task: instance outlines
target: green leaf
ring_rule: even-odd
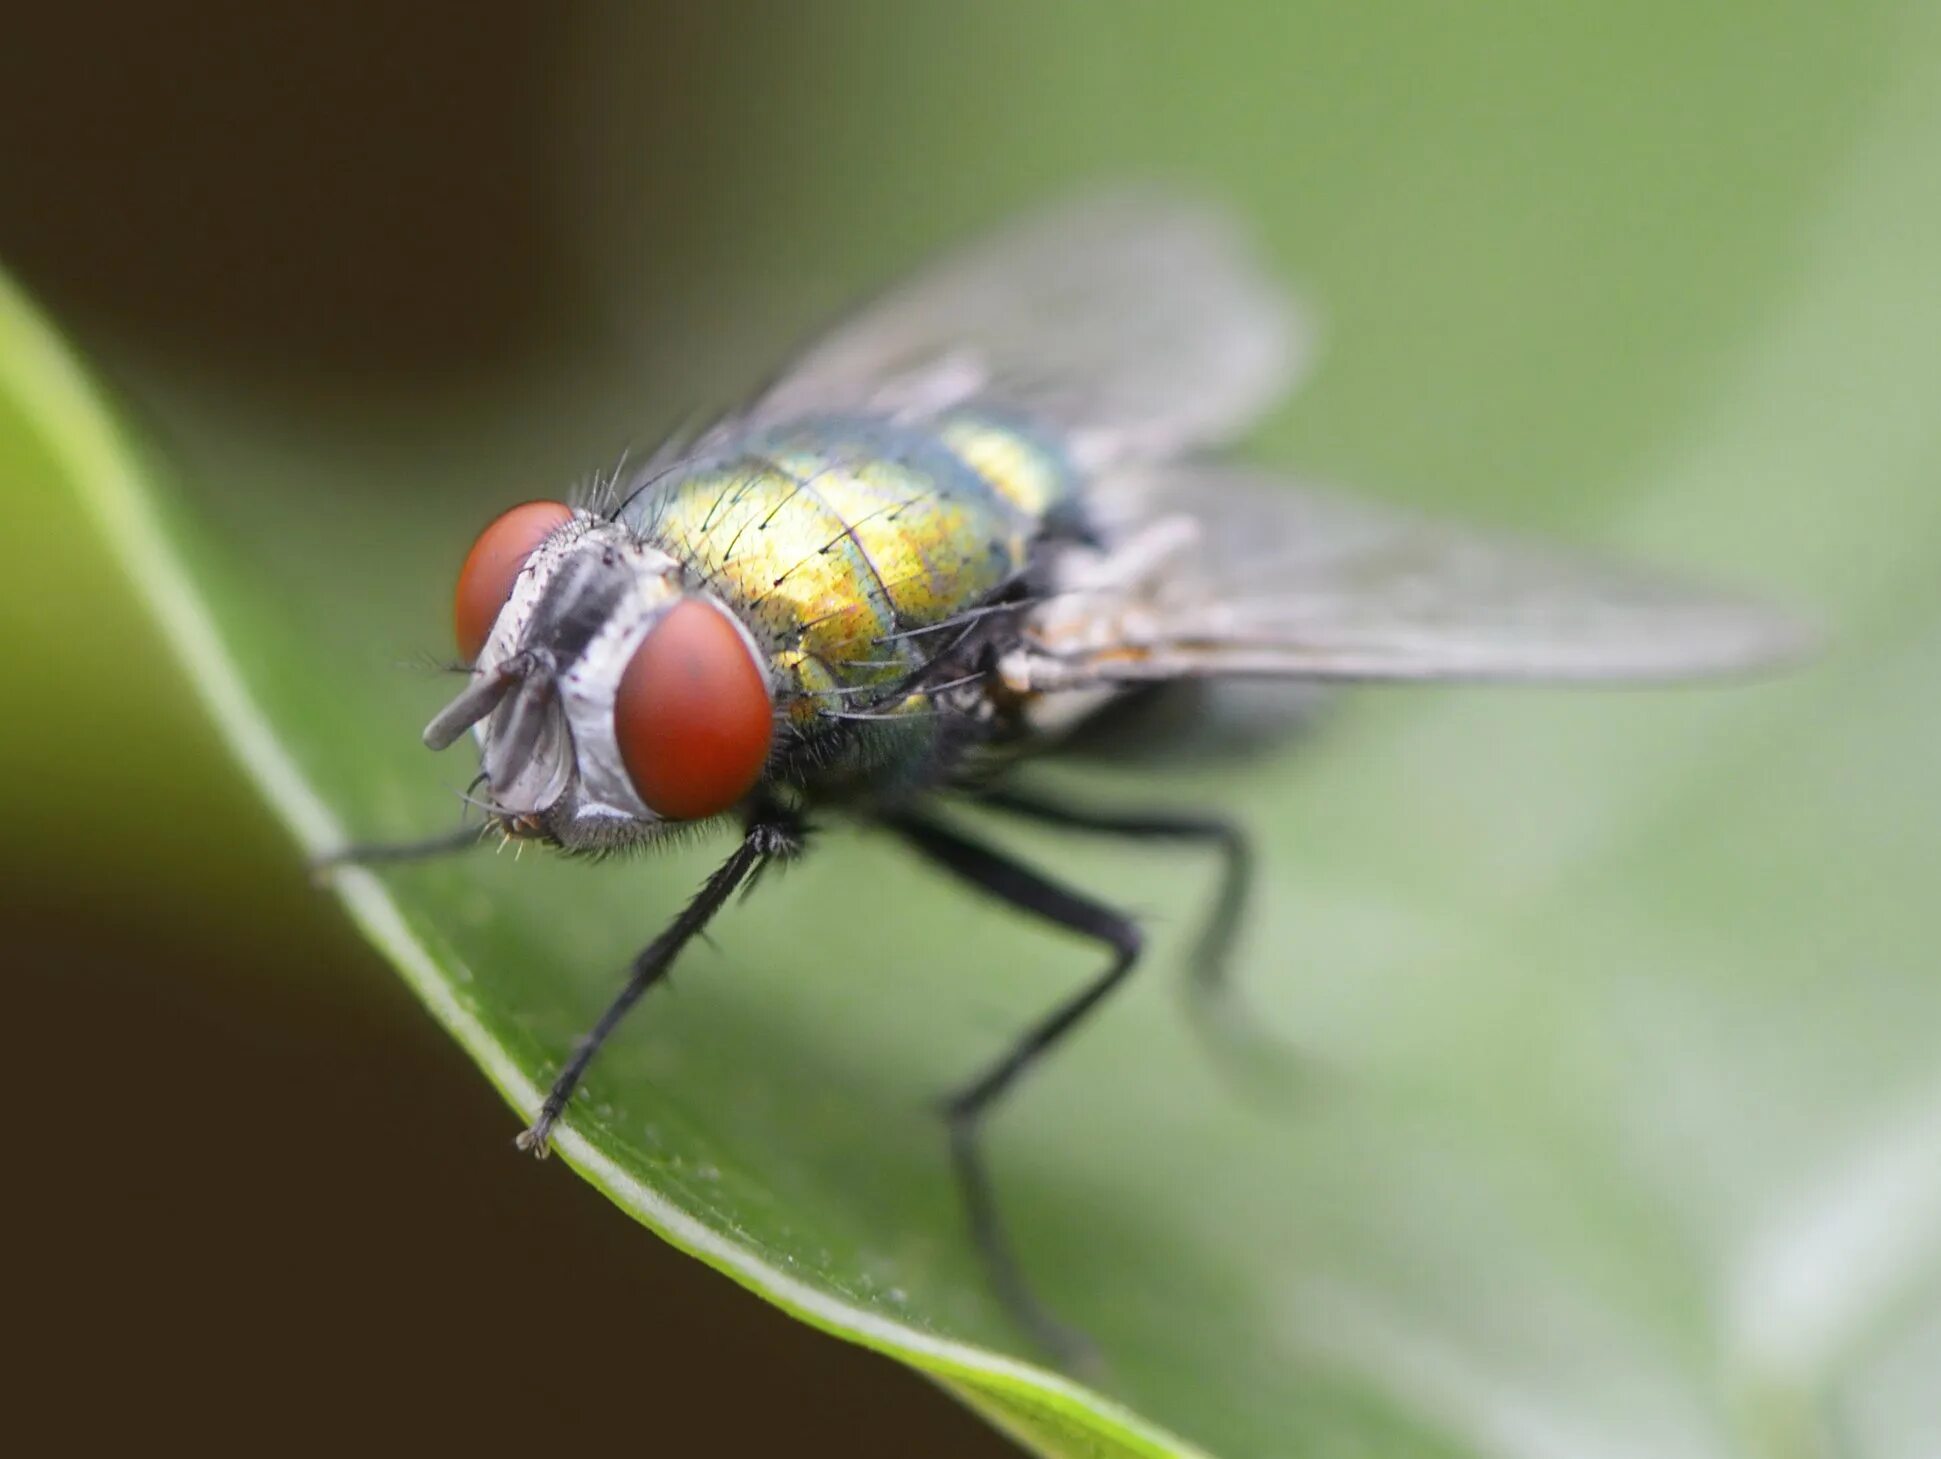
[[[1147,914],[1155,942],[1145,976],[999,1117],[991,1158],[1025,1263],[1050,1301],[1101,1344],[1107,1370],[1087,1383],[1048,1370],[1009,1326],[968,1251],[929,1101],[1089,970],[1089,952],[940,890],[878,840],[842,831],[726,921],[604,1055],[557,1146],[565,1161],[649,1227],[800,1318],[929,1371],[1023,1441],[1052,1454],[1744,1455],[1916,1455],[1941,1431],[1941,913],[1931,885],[1941,860],[1941,359],[1941,54],[1932,22],[1881,12],[1869,29],[1617,29],[1571,72],[1546,72],[1542,37],[1486,46],[1432,26],[1370,93],[1355,62],[1373,42],[1341,21],[1340,64],[1273,112],[1289,136],[1353,133],[1352,155],[1313,150],[1297,202],[1238,150],[1211,154],[1330,305],[1340,356],[1259,451],[1358,480],[1448,483],[1436,503],[1682,559],[1789,590],[1834,626],[1828,659],[1790,682],[1667,695],[1377,694],[1346,704],[1311,742],[1265,763],[1151,779],[1071,769],[1080,791],[1233,807],[1261,832],[1264,885],[1239,970],[1264,1026],[1296,1048],[1305,1079],[1270,1099],[1227,1081],[1178,1015],[1178,965],[1211,872],[1188,858],[1017,835],[1027,853]],[[148,601],[233,751],[307,851],[449,825],[466,769],[416,743],[448,683],[396,667],[442,634],[447,579],[471,530],[521,488],[612,438],[636,382],[470,399],[404,449],[315,407],[281,422],[141,374],[141,396],[186,444],[180,482],[163,478],[31,308],[0,293],[0,443],[78,492]],[[594,868],[508,855],[338,879],[346,908],[523,1117],[636,948],[689,892],[718,847]],[[856,263],[832,218],[891,216],[917,172],[873,174],[834,202],[778,167],[775,207],[805,226],[744,240],[746,277],[888,268],[891,245]],[[1276,47],[1170,51],[1163,30],[1131,21],[1099,63],[1214,98],[1266,86]],[[1112,86],[1027,56],[1007,125],[1032,136],[1059,85]],[[1640,106],[1618,78],[1663,61],[1692,110]],[[900,114],[916,81],[863,55],[837,59],[891,88],[869,115]],[[944,97],[923,169],[967,167]],[[1159,103],[1123,133],[1162,158],[1172,122]],[[1056,176],[1124,160],[1068,142]],[[1544,97],[1565,94],[1579,130],[1544,131]],[[643,369],[660,388],[687,362],[664,347]],[[588,230],[594,252],[638,242],[620,225]]]

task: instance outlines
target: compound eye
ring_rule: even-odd
[[[643,803],[668,820],[699,820],[731,808],[752,788],[766,761],[774,725],[765,677],[743,636],[723,612],[703,600],[688,598],[668,609],[635,651],[620,679],[613,710],[616,740],[624,766]]]
[[[467,662],[477,659],[528,558],[552,532],[572,519],[572,510],[561,502],[531,501],[512,508],[493,520],[474,542],[459,573],[454,602],[454,626],[458,648]]]

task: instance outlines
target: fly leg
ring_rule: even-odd
[[[1069,1363],[1089,1360],[1090,1345],[1056,1319],[1034,1295],[1017,1262],[998,1212],[980,1141],[983,1123],[1001,1095],[1091,1013],[1130,973],[1141,951],[1142,935],[1130,918],[1063,886],[1003,854],[927,818],[904,815],[890,824],[923,857],[955,876],[1012,907],[1105,945],[1111,961],[1087,984],[1026,1030],[1003,1056],[944,1100],[952,1161],[966,1207],[971,1233],[1001,1301],[1031,1335]]]
[[[1222,817],[1161,809],[1123,812],[1073,804],[1006,787],[980,793],[977,805],[1063,829],[1131,840],[1199,844],[1219,853],[1222,867],[1218,891],[1192,949],[1188,987],[1195,1026],[1205,1036],[1218,1063],[1251,1095],[1277,1105],[1300,1070],[1287,1047],[1260,1031],[1249,1017],[1244,998],[1238,997],[1230,976],[1231,952],[1254,882],[1255,862],[1250,841],[1242,827]]]
[[[313,858],[310,864],[312,875],[321,881],[342,865],[369,866],[412,862],[432,859],[472,849],[481,844],[492,827],[488,825],[464,825],[452,831],[412,841],[393,843],[355,843]]]
[[[732,894],[771,860],[792,854],[800,844],[800,828],[791,821],[765,818],[751,821],[739,846],[708,878],[672,922],[634,958],[626,983],[575,1047],[555,1079],[533,1124],[517,1137],[517,1145],[543,1159],[548,1153],[551,1133],[600,1048],[642,995],[665,976],[682,948],[705,927]]]
[[[1162,809],[1124,812],[1086,807],[1006,787],[982,792],[976,802],[988,808],[1055,827],[1130,840],[1195,843],[1219,853],[1222,868],[1219,886],[1211,909],[1196,940],[1191,957],[1191,989],[1198,1005],[1219,1012],[1233,993],[1229,973],[1232,947],[1252,889],[1255,863],[1249,838],[1239,825],[1221,817]]]

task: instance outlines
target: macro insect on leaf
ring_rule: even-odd
[[[1225,883],[1195,960],[1193,988],[1215,998],[1251,867],[1241,828],[1205,811],[1066,804],[1034,792],[1015,775],[1020,764],[1154,696],[1228,679],[1661,681],[1743,670],[1785,659],[1802,645],[1797,625],[1755,602],[1579,555],[1407,514],[1206,459],[1291,387],[1307,352],[1301,320],[1218,212],[1161,194],[1099,196],[1034,218],[923,273],[808,350],[748,407],[602,484],[591,501],[518,504],[486,526],[460,571],[453,619],[469,682],[423,733],[433,750],[475,733],[486,822],[417,844],[349,848],[334,860],[393,861],[463,849],[491,830],[581,854],[641,846],[704,821],[732,826],[733,850],[616,980],[615,997],[563,1064],[519,1144],[540,1154],[602,1044],[696,934],[767,866],[800,853],[812,824],[847,818],[878,824],[943,876],[1100,945],[1103,966],[1075,969],[1075,985],[943,1099],[947,1137],[972,1232],[999,1293],[1025,1328],[1059,1352],[1074,1348],[1013,1261],[977,1137],[999,1099],[1102,1004],[1139,961],[1141,932],[1128,915],[955,825],[950,807],[964,802],[1081,833],[1199,844],[1225,859]]]

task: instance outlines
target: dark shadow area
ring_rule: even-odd
[[[994,1454],[1005,1447],[969,1414],[896,1365],[811,1332],[646,1234],[568,1171],[517,1157],[508,1112],[324,902],[315,925],[214,935],[164,908],[127,903],[111,914],[81,895],[8,916],[4,935],[14,951],[17,1119],[34,1124],[16,1215],[17,1262],[7,1298],[14,1330],[34,1333],[13,1431],[63,1435],[61,1447],[144,1442],[173,1431],[213,1450],[293,1440],[328,1447],[419,1436],[446,1452],[513,1452],[566,1443],[646,1443],[671,1453]]]

